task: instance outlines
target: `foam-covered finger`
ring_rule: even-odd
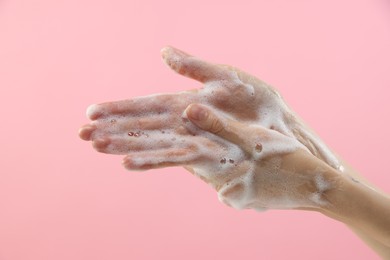
[[[94,131],[96,130],[96,126],[94,125],[88,124],[86,125],[85,125],[80,128],[78,133],[80,138],[87,141],[91,140],[91,136],[93,132]]]
[[[192,164],[196,161],[197,157],[191,150],[184,148],[173,148],[169,149],[156,150],[147,152],[135,153],[130,154],[123,159],[122,163],[125,168],[129,170],[139,170],[139,171],[159,168],[180,166]]]
[[[175,120],[177,120],[177,116],[170,114],[166,113],[166,114],[157,115],[141,117],[133,117],[129,116],[125,117],[110,117],[105,120],[98,120],[93,123],[100,134],[110,134],[110,135],[135,133],[154,130],[158,130],[162,132],[166,129],[170,129]],[[95,135],[99,135],[98,133]]]
[[[252,149],[246,138],[248,138],[248,134],[245,128],[241,127],[238,123],[218,114],[211,109],[203,105],[197,104],[190,104],[185,111],[186,114],[189,120],[202,130],[206,131],[221,137],[241,147],[245,150],[249,151]]]
[[[218,64],[214,64],[188,54],[178,49],[171,46],[167,46],[161,50],[161,54],[164,61],[169,67],[178,73],[184,76],[194,79],[203,83],[210,81],[221,80],[227,80],[231,79],[233,74],[230,70],[225,67]]]
[[[139,152],[170,148],[176,143],[170,138],[163,139],[145,135],[141,132],[129,132],[133,134],[124,136],[120,135],[103,136],[98,138],[93,141],[93,147],[98,151],[103,153],[112,154],[116,154],[120,155],[127,154],[134,152]]]
[[[101,137],[97,138],[92,141],[92,145],[95,150],[99,152],[105,153],[109,153],[107,152],[107,148],[111,141],[108,137]]]
[[[103,118],[115,115],[134,115],[157,114],[161,114],[167,112],[169,109],[169,107],[176,103],[181,101],[180,95],[176,94],[156,94],[142,97],[138,97],[133,99],[123,100],[92,105],[88,107],[87,112],[87,117],[92,120]]]
[[[172,128],[173,121],[178,120],[177,115],[171,114],[166,113],[166,114],[157,115],[145,117],[137,118],[127,118],[117,121],[117,128],[119,132],[125,132],[137,130],[141,131],[152,130],[159,130],[163,131],[165,129]]]

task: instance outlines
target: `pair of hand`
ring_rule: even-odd
[[[209,63],[172,47],[166,47],[161,51],[164,62],[177,73],[204,83],[204,88],[169,94],[160,94],[89,106],[87,113],[92,122],[82,127],[79,134],[82,139],[91,140],[96,151],[105,153],[126,155],[123,161],[124,166],[130,170],[145,170],[165,167],[182,166],[214,187],[218,192],[220,200],[235,208],[252,208],[260,210],[271,208],[314,208],[326,202],[321,196],[332,184],[325,181],[327,168],[341,169],[340,163],[327,147],[307,129],[287,106],[277,91],[260,80],[234,67]]]

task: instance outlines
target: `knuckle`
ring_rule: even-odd
[[[198,145],[197,145],[194,143],[189,143],[187,146],[187,150],[193,152],[197,152],[199,149]]]
[[[184,60],[179,60],[176,62],[176,66],[175,70],[180,74],[184,74],[183,75],[187,73],[191,68],[191,64],[190,63],[187,59],[182,59]]]
[[[146,125],[147,127],[148,121],[148,120],[144,118],[141,118],[137,120],[138,127],[141,128],[145,128]]]
[[[180,135],[186,135],[190,133],[190,132],[187,128],[183,126],[179,126],[176,130],[176,133]]]
[[[211,121],[209,129],[212,133],[217,134],[219,134],[223,132],[224,128],[224,126],[222,124],[218,119],[214,118]]]

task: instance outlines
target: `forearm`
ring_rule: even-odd
[[[325,194],[327,197],[328,202],[325,207],[320,209],[322,213],[332,218],[344,223],[361,238],[364,242],[385,259],[390,259],[389,233],[390,231],[390,218],[389,214],[390,208],[390,199],[385,193],[378,190],[375,191],[369,188],[370,184],[351,167],[338,156],[336,154],[336,158],[344,168],[343,174],[333,168],[335,166],[329,167],[328,177],[330,182],[336,183],[336,187]],[[312,145],[307,145],[312,151],[314,155],[330,166],[332,161],[327,160],[322,154],[320,150],[316,149],[316,143],[321,140],[315,137],[318,135],[300,119],[299,115],[294,114],[299,127],[301,126],[308,132],[312,134],[309,136],[299,132],[298,139],[302,139],[302,143],[314,144]],[[301,128],[297,127],[298,131]]]
[[[365,233],[357,227],[347,226],[358,236],[374,251],[384,259],[390,259],[390,247],[384,245]]]
[[[374,189],[352,176],[358,175],[348,167],[344,173],[340,174],[335,171],[334,174],[336,180],[336,184],[334,188],[327,191],[324,195],[328,203],[321,208],[321,212],[330,217],[344,223],[354,230],[362,239],[376,251],[383,256],[390,256],[390,198],[386,195]]]

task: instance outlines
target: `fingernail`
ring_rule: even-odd
[[[190,118],[199,121],[204,120],[206,119],[208,115],[208,111],[202,107],[197,105],[192,105],[190,108],[189,113],[190,111],[189,116]]]

